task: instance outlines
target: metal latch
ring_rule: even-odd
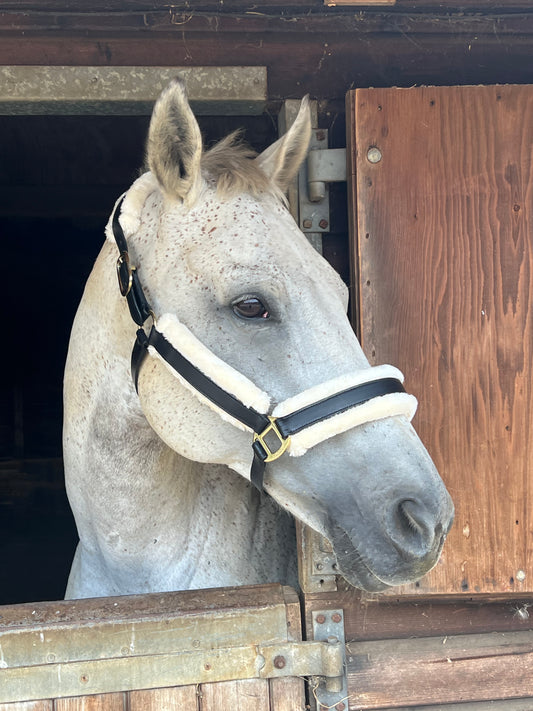
[[[320,150],[311,150],[308,155],[308,194],[311,202],[319,202],[324,199],[326,192],[326,183],[346,181],[347,177],[346,162],[346,149],[322,149]]]
[[[346,180],[346,149],[328,149],[328,129],[312,129],[309,154],[299,173],[299,226],[306,233],[324,233],[330,231],[329,186],[330,182],[340,182]]]
[[[297,677],[310,677],[320,680],[326,689],[338,686],[338,679],[343,674],[345,645],[326,639],[307,642],[285,642],[267,645],[251,645],[200,650],[194,649],[165,654],[116,656],[105,658],[61,662],[49,656],[51,663],[0,668],[0,704],[13,702],[127,691],[153,687],[180,686],[202,683],[256,678]]]
[[[342,609],[325,610],[313,611],[313,636],[316,641],[328,642],[328,647],[332,646],[337,649],[342,658],[341,673],[335,677],[331,676],[326,678],[315,677],[312,689],[319,709],[335,709],[339,711],[349,711],[349,705],[345,659],[344,613]]]

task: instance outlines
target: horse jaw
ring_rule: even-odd
[[[453,519],[453,504],[429,455],[410,424],[404,417],[392,417],[361,426],[317,446],[306,454],[300,462],[292,457],[272,463],[265,479],[265,488],[274,499],[301,521],[325,537],[332,545],[339,573],[355,587],[374,592],[418,580],[436,565]]]

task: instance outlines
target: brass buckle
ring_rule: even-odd
[[[290,444],[290,437],[284,438],[283,437],[278,428],[276,422],[276,418],[272,416],[268,416],[270,423],[260,434],[255,433],[253,440],[254,442],[259,441],[267,455],[264,461],[269,462],[276,460],[286,451]],[[265,437],[271,432],[276,436],[279,441],[280,445],[275,451],[272,451],[267,443],[266,444]]]
[[[129,256],[128,252],[124,251],[119,256],[116,263],[116,268],[119,287],[122,296],[126,297],[129,293],[132,287],[133,279],[133,272],[135,267],[130,266]],[[123,279],[125,275],[128,279]]]

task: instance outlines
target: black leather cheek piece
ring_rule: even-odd
[[[136,270],[132,270],[132,281],[131,288],[126,297],[131,316],[135,323],[141,327],[148,317],[152,315],[152,310],[143,292]]]
[[[137,393],[138,391],[138,380],[140,368],[148,353],[148,339],[143,329],[142,328],[137,330],[137,335],[132,352],[131,359],[131,374]]]

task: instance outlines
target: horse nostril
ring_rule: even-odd
[[[403,557],[409,558],[413,557],[420,558],[428,554],[434,547],[436,537],[440,537],[442,533],[442,525],[434,521],[433,516],[422,503],[412,499],[405,499],[398,503],[394,512],[390,535],[391,539]]]

